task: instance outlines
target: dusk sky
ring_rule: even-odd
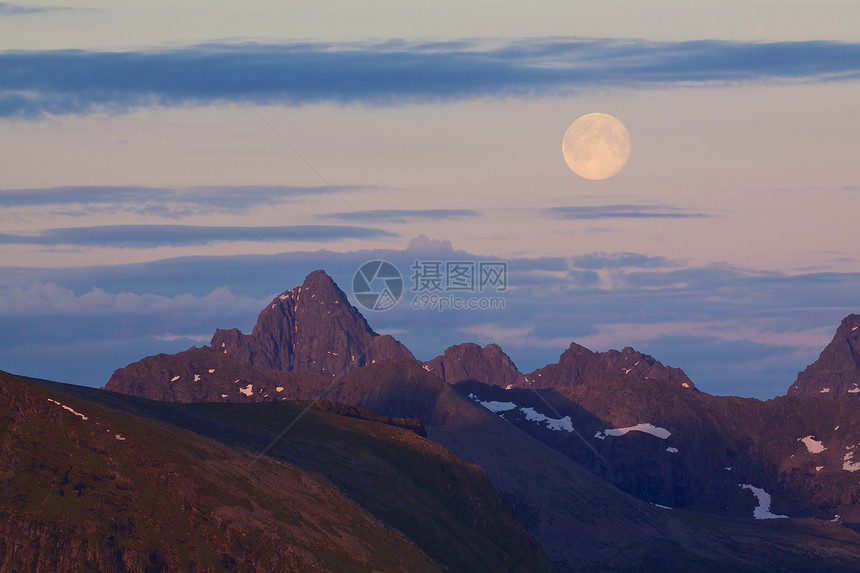
[[[782,393],[830,340],[842,316],[860,311],[860,2],[743,1],[463,2],[115,2],[85,0],[71,4],[0,2],[0,325],[0,370],[101,387],[115,369],[148,355],[207,343],[215,327],[250,329],[264,304],[321,267],[350,295],[354,271],[368,259],[394,262],[408,283],[412,261],[507,261],[505,309],[444,311],[410,308],[410,292],[391,310],[364,313],[374,330],[393,334],[425,361],[457,342],[499,343],[525,373],[554,360],[573,340],[594,350],[632,346],[686,372],[702,391],[766,398]],[[633,146],[629,161],[616,176],[596,182],[575,175],[561,157],[561,138],[573,120],[590,112],[610,113],[625,124]]]

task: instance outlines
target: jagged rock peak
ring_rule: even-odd
[[[557,387],[576,386],[591,382],[607,375],[621,376],[639,381],[660,380],[695,390],[695,385],[680,368],[665,366],[650,355],[644,354],[628,346],[619,351],[612,349],[605,352],[594,352],[572,341],[569,348],[562,353],[557,364],[550,364],[525,376],[527,384],[534,387]]]
[[[524,377],[507,354],[496,343],[488,344],[482,348],[476,343],[464,343],[448,347],[442,356],[438,356],[425,364],[425,369],[451,384],[466,380],[473,380],[503,387],[521,387],[525,385]]]
[[[832,340],[823,350],[818,359],[801,372],[788,391],[787,395],[806,395],[833,399],[846,395],[860,395],[860,314],[850,314],[843,319]]]
[[[390,336],[379,336],[369,325],[364,317],[349,301],[347,296],[324,271],[318,270],[309,274],[301,285],[292,288],[275,297],[260,314],[251,334],[243,334],[238,329],[216,330],[211,342],[213,349],[242,359],[254,365],[304,374],[339,376],[354,368],[389,359],[414,359],[410,351]]]

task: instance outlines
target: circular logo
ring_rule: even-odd
[[[381,311],[389,309],[396,305],[403,292],[403,278],[398,269],[392,264],[386,261],[376,260],[367,262],[358,268],[353,279],[353,293],[358,302],[368,310]]]

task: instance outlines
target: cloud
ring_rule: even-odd
[[[26,314],[45,315],[54,315],[58,313],[74,315],[123,313],[127,314],[148,315],[152,313],[190,312],[205,310],[222,306],[252,308],[268,302],[257,298],[236,296],[226,287],[219,287],[200,297],[189,293],[182,293],[169,296],[128,291],[117,293],[110,293],[98,287],[94,287],[79,296],[70,288],[54,283],[46,283],[36,281],[25,287],[15,287],[0,291],[0,314],[5,316]]]
[[[630,88],[725,84],[741,82],[838,81],[860,79],[860,44],[821,41],[807,42],[751,43],[720,41],[660,42],[637,40],[553,38],[510,41],[465,40],[419,44],[401,41],[352,43],[212,44],[148,51],[102,52],[75,50],[35,51],[7,51],[0,54],[0,117],[36,118],[46,114],[83,114],[101,110],[116,113],[147,106],[180,106],[237,103],[291,105],[318,103],[386,105],[453,101],[476,98],[566,94],[598,88]]]
[[[159,188],[135,186],[72,186],[0,190],[0,207],[8,209],[32,207],[62,209],[62,214],[74,216],[128,212],[149,216],[180,218],[195,214],[228,213],[244,213],[261,206],[272,206],[314,195],[336,193],[345,193],[368,190],[373,187],[356,185],[346,186],[247,186],[201,186],[186,188]]]
[[[569,346],[570,340],[563,337],[548,339],[535,336],[534,327],[507,327],[491,323],[471,325],[460,329],[460,331],[476,335],[486,344],[492,342],[503,346],[521,348],[544,348],[557,349]]]
[[[168,246],[186,246],[235,241],[266,242],[295,241],[301,242],[318,241],[334,241],[344,239],[364,239],[397,236],[390,232],[375,228],[351,226],[317,225],[272,226],[262,227],[164,225],[113,225],[109,226],[76,227],[48,229],[32,235],[16,234],[0,234],[0,244],[20,244],[53,246],[62,245],[131,248],[150,248]]]
[[[572,259],[573,266],[583,269],[608,269],[631,268],[643,268],[648,269],[667,268],[680,266],[681,263],[659,256],[649,256],[641,254],[628,252],[616,253],[607,253],[598,252],[590,254],[575,256]]]
[[[212,334],[177,334],[169,333],[162,335],[157,335],[153,336],[154,339],[167,342],[182,341],[190,341],[206,345],[211,341]]]
[[[795,348],[810,352],[822,349],[829,341],[832,336],[833,327],[800,328],[786,324],[786,320],[756,318],[746,320],[738,319],[724,320],[678,321],[647,323],[618,323],[597,325],[597,333],[576,338],[576,342],[589,348],[611,348],[651,341],[662,337],[701,338],[725,342],[749,342],[762,345]]]
[[[436,220],[470,218],[479,216],[480,212],[469,209],[417,209],[413,210],[403,209],[387,209],[383,210],[369,210],[349,212],[331,213],[324,216],[326,217],[351,221],[359,221],[377,223],[402,223],[414,219],[432,219]]]
[[[43,6],[35,7],[3,2],[0,2],[0,16],[14,16],[40,14],[61,11],[72,10],[72,8],[67,7]]]
[[[702,213],[690,213],[674,207],[663,205],[640,205],[623,204],[619,205],[577,206],[566,206],[543,209],[540,213],[554,218],[568,220],[628,219],[671,219],[700,218],[710,216]]]

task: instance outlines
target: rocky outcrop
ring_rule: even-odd
[[[787,395],[801,395],[835,399],[847,395],[860,394],[860,315],[852,314],[843,319],[832,340],[821,353],[818,359],[799,374],[796,380],[788,390]]]
[[[662,381],[690,389],[695,389],[694,384],[681,369],[665,366],[654,358],[626,346],[622,351],[614,350],[603,352],[594,352],[576,343],[571,343],[570,347],[561,355],[558,363],[548,365],[532,372],[525,377],[528,386],[538,388],[548,387],[557,388],[570,387],[588,383],[600,379],[621,377],[637,381]]]
[[[372,330],[360,312],[350,304],[346,295],[323,270],[317,270],[308,275],[302,285],[292,288],[275,298],[260,314],[251,334],[244,334],[237,329],[216,330],[210,346],[217,351],[236,357],[253,365],[303,374],[330,376],[340,376],[355,368],[389,359],[414,359],[410,351],[391,336],[378,334]]]
[[[507,354],[496,344],[489,344],[482,348],[478,345],[473,343],[464,343],[447,348],[443,354],[425,363],[425,369],[451,384],[466,380],[474,380],[504,387],[520,387],[525,385],[524,377]]]

